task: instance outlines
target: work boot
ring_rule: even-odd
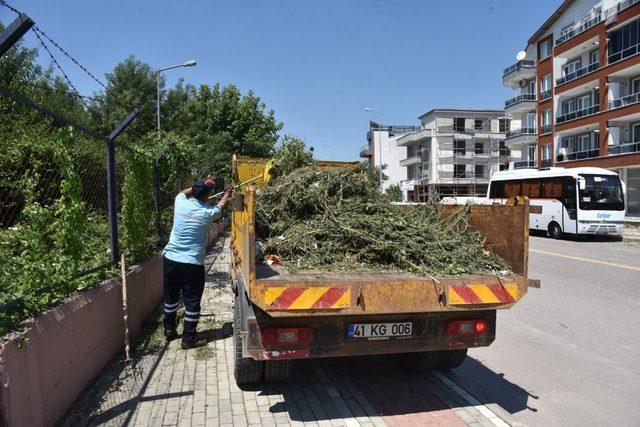
[[[207,339],[194,337],[195,338],[185,340],[183,339],[181,344],[181,348],[186,350],[187,349],[197,348],[201,347],[206,346],[208,342]]]
[[[171,341],[177,338],[178,338],[178,334],[176,330],[177,329],[167,329],[164,331],[164,335],[167,342]]]

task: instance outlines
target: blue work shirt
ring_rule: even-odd
[[[201,201],[194,197],[189,198],[183,193],[176,195],[174,206],[174,214],[173,225],[169,241],[163,251],[163,255],[167,258],[176,262],[200,265],[204,265],[205,251],[205,241],[207,232],[212,221],[221,216],[221,210],[217,205],[213,206]]]

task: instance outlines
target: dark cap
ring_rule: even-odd
[[[195,183],[192,187],[192,195],[197,198],[198,198],[203,195],[210,192],[214,189],[214,184],[209,180],[206,182],[202,180],[200,180]]]

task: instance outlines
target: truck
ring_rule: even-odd
[[[404,367],[411,370],[451,369],[461,365],[469,348],[488,346],[495,340],[497,310],[509,309],[524,297],[529,287],[539,287],[539,281],[528,278],[529,206],[527,198],[517,197],[503,205],[470,205],[470,227],[483,237],[486,249],[498,254],[511,269],[508,275],[471,274],[460,276],[431,277],[391,272],[340,272],[305,270],[290,272],[282,265],[257,262],[256,253],[255,214],[256,194],[262,183],[258,181],[240,191],[231,203],[231,255],[230,272],[234,303],[234,373],[237,384],[287,380],[291,374],[295,361],[300,359],[388,354],[394,354]],[[233,156],[232,173],[236,183],[262,175],[269,159]],[[340,166],[343,162],[318,161],[318,168]],[[461,206],[441,205],[442,214],[454,213]]]

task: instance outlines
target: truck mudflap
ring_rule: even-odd
[[[508,277],[475,275],[456,278],[449,277],[440,279],[409,278],[395,275],[380,274],[348,278],[343,275],[340,280],[332,281],[330,277],[323,279],[322,275],[313,276],[313,280],[306,280],[302,275],[298,281],[257,280],[251,292],[251,300],[262,310],[274,317],[344,315],[407,313],[419,313],[497,309],[509,308],[523,298],[527,291],[528,281],[522,277]]]

